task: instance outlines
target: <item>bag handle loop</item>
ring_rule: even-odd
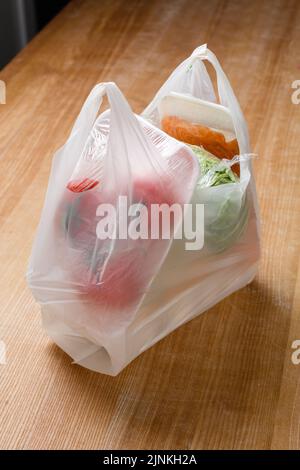
[[[104,96],[107,95],[110,109],[110,120],[108,142],[107,146],[109,154],[105,160],[106,167],[123,167],[124,171],[130,174],[130,158],[134,158],[130,155],[130,149],[126,147],[126,142],[130,142],[131,147],[133,144],[137,154],[145,154],[145,160],[149,160],[149,155],[154,152],[153,147],[150,142],[146,137],[142,128],[126,99],[118,87],[114,82],[103,82],[94,86],[84,103],[72,129],[70,136],[66,144],[65,153],[68,157],[65,162],[66,168],[66,174],[70,177],[79,159],[82,154],[98,115]],[[120,158],[121,154],[127,158]],[[123,135],[126,139],[119,138]],[[113,154],[114,158],[110,158]]]
[[[119,122],[117,124],[124,127],[124,123],[134,126],[136,126],[137,120],[127,101],[117,85],[113,82],[103,82],[94,86],[87,98],[75,122],[71,135],[77,133],[79,129],[85,130],[86,135],[84,141],[87,138],[95,121],[105,95],[107,95],[111,111],[112,119]]]
[[[199,59],[202,61],[207,60],[215,68],[217,79],[217,84],[220,101],[220,103],[228,108],[231,114],[239,146],[240,152],[242,154],[250,153],[250,146],[248,128],[243,114],[237,99],[233,91],[229,81],[214,53],[208,49],[206,43],[194,50],[190,57],[190,64],[192,65],[194,61]]]

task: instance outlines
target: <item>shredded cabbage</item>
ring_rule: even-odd
[[[211,154],[201,147],[190,145],[198,159],[200,167],[200,174],[195,193],[196,202],[204,203],[205,231],[205,246],[214,252],[222,251],[230,247],[239,239],[243,232],[248,219],[248,210],[247,201],[245,196],[240,189],[239,180],[238,176],[231,170],[230,165]],[[222,189],[218,186],[224,185]]]

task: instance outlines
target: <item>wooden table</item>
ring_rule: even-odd
[[[300,3],[296,0],[262,1],[180,0],[128,1],[72,1],[0,74],[7,85],[7,105],[0,105],[1,207],[1,294],[0,339],[6,343],[8,364],[0,366],[0,448],[29,449],[155,448],[210,449],[300,448],[300,366],[291,363],[292,342],[300,337],[300,288],[299,165],[300,105],[291,103],[292,82],[300,77]],[[141,112],[174,67],[198,45],[206,42],[218,56],[237,94],[248,120],[254,151],[259,155],[255,167],[262,219],[263,253],[258,277],[252,284],[226,299],[208,312],[182,327],[138,358],[115,378],[97,374],[70,364],[70,358],[51,342],[41,328],[39,309],[27,287],[24,276],[34,234],[39,219],[53,153],[65,140],[88,92],[96,82],[112,80],[118,83],[136,112]]]

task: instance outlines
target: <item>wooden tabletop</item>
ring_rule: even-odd
[[[18,449],[124,449],[128,448],[197,449],[300,449],[300,366],[292,363],[292,342],[300,338],[300,287],[299,164],[300,106],[291,102],[293,80],[300,79],[300,5],[298,0],[258,1],[135,0],[131,1],[72,1],[0,74],[7,87],[7,103],[0,106],[0,160],[1,164],[0,205],[1,222],[0,243],[1,275],[0,338],[6,345],[6,365],[0,365],[0,447]],[[254,163],[262,220],[262,255],[259,274],[254,282],[173,333],[139,357],[115,378],[91,372],[71,363],[70,358],[51,342],[41,328],[39,307],[34,301],[24,279],[27,262],[43,202],[53,153],[65,140],[88,92],[99,81],[116,81],[137,113],[141,111],[177,64],[190,54],[196,46],[206,42],[217,55],[230,80],[248,120],[253,149],[260,157]]]

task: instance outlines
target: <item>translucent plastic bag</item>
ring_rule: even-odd
[[[216,72],[219,101],[229,112],[231,116],[240,154],[230,162],[224,162],[230,167],[239,162],[240,174],[239,182],[210,187],[201,183],[210,177],[210,172],[198,179],[192,199],[192,203],[203,203],[205,208],[204,225],[205,244],[202,250],[189,252],[182,249],[178,240],[174,240],[166,260],[152,286],[157,295],[160,288],[162,293],[172,289],[177,293],[170,305],[170,316],[176,309],[178,324],[183,323],[209,308],[228,295],[250,282],[256,274],[260,251],[259,242],[259,214],[254,177],[252,172],[251,153],[247,125],[241,109],[228,80],[216,57],[206,46],[202,45],[194,50],[192,54],[175,69],[142,114],[149,121],[159,128],[160,124],[159,107],[163,99],[172,92],[181,93],[214,103],[216,99],[213,86],[203,61],[209,61]]]
[[[231,88],[215,57],[203,46],[176,69],[141,117],[134,115],[120,90],[112,83],[97,85],[89,95],[66,143],[54,156],[47,194],[30,261],[27,278],[36,300],[41,304],[43,324],[51,338],[79,364],[96,371],[115,375],[138,355],[180,325],[206,310],[226,296],[251,281],[255,273],[259,253],[255,191],[250,159],[246,156],[240,158],[241,176],[239,182],[215,187],[202,187],[199,164],[192,149],[161,131],[157,119],[157,109],[160,99],[170,91],[188,92],[208,100],[215,100],[213,88],[202,61],[206,59],[211,61],[216,69],[221,102],[229,108],[233,117],[239,148],[244,155],[250,152],[246,124]],[[129,205],[173,204],[204,203],[205,242],[203,250],[186,250],[186,239],[173,239],[183,220],[175,219],[169,237],[139,239],[116,237],[103,239],[99,230],[100,206],[108,204],[118,208],[118,213],[122,212],[119,204],[120,196],[126,197]],[[96,117],[105,92],[108,97],[110,109]],[[129,223],[121,218],[113,226],[114,231]]]
[[[172,238],[141,239],[114,237],[102,237],[99,232],[100,210],[106,205],[119,208],[118,218],[113,226],[114,230],[127,223],[119,205],[119,197],[125,198],[128,206],[137,205],[188,203],[192,196],[199,172],[197,161],[187,147],[164,134],[140,117],[133,114],[123,95],[114,83],[99,84],[93,89],[86,101],[65,146],[55,155],[45,203],[32,253],[28,274],[28,281],[35,297],[42,307],[43,323],[50,336],[63,349],[79,364],[101,372],[116,374],[134,357],[138,354],[148,338],[153,339],[153,329],[142,316],[140,307],[169,250]],[[95,119],[105,92],[111,107]],[[178,218],[172,230],[180,223]]]

